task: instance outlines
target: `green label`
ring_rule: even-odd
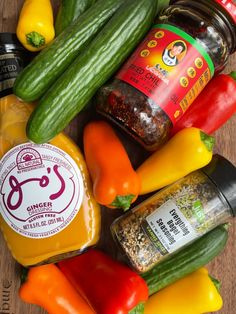
[[[168,254],[168,252],[159,239],[155,233],[147,222],[148,221],[144,221],[142,225],[143,228],[146,233],[149,237],[153,244],[163,256],[167,254]]]
[[[200,200],[198,200],[194,202],[192,210],[193,210],[193,214],[199,223],[202,224],[205,220],[205,215],[204,210],[202,204]]]

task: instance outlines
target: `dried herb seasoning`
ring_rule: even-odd
[[[227,221],[230,217],[235,215],[236,207],[236,168],[224,158],[216,155],[211,163],[206,167],[201,170],[194,172],[159,192],[141,204],[125,215],[119,218],[112,224],[111,229],[114,238],[125,253],[133,267],[139,272],[145,272],[172,253],[183,247],[209,231],[218,225]]]
[[[236,6],[231,0],[227,0],[228,6],[225,1],[211,0],[201,0],[197,1],[177,0],[160,15],[156,24],[141,44],[117,74],[116,78],[99,90],[97,100],[97,111],[118,125],[148,150],[155,150],[168,139],[172,128],[185,112],[212,78],[215,72],[219,72],[225,67],[229,57],[236,49],[236,19],[234,13]]]

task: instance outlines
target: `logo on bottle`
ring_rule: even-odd
[[[43,238],[51,236],[63,230],[74,219],[80,208],[83,196],[83,182],[80,170],[72,158],[64,152],[54,146],[47,144],[39,145],[28,143],[16,147],[9,151],[3,158],[0,163],[0,205],[2,216],[11,228],[20,234],[27,237],[34,238]]]

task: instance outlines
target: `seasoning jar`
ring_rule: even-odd
[[[0,33],[0,97],[7,95],[12,93],[12,88],[15,80],[20,71],[29,63],[31,55],[25,50],[18,40],[16,34],[12,33]]]
[[[121,127],[148,150],[155,150],[166,141],[173,126],[181,117],[211,79],[215,73],[220,72],[226,65],[229,57],[236,49],[236,5],[230,0],[177,0],[160,15],[156,25],[154,25],[147,37],[117,74],[114,80],[103,87],[99,90],[97,100],[97,111]]]
[[[209,165],[202,169],[192,173],[166,188],[157,193],[123,216],[114,221],[111,227],[112,234],[127,258],[136,271],[141,273],[147,271],[174,252],[185,246],[214,228],[218,225],[225,222],[232,216],[236,216],[236,168],[227,160],[223,156],[215,155]]]

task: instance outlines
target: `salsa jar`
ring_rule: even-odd
[[[176,0],[159,16],[156,26],[155,24],[145,39],[116,75],[114,79],[98,91],[96,108],[98,112],[118,125],[148,150],[153,151],[168,140],[170,131],[215,74],[223,70],[230,56],[236,49],[236,6],[232,1],[210,0]]]
[[[200,170],[196,171],[181,179],[175,183],[163,189],[124,215],[115,220],[111,226],[111,231],[114,238],[119,247],[133,268],[140,273],[146,272],[171,254],[184,247],[203,235],[236,215],[236,170],[235,166],[222,156],[215,155],[210,164]]]

